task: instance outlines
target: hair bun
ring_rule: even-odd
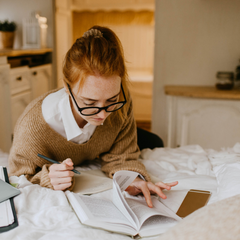
[[[103,37],[102,32],[100,30],[96,29],[89,29],[91,30],[86,31],[83,35],[84,38],[89,38],[87,37],[91,36],[95,38],[99,38]]]

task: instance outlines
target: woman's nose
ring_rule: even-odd
[[[107,116],[108,114],[104,109],[98,113],[97,116],[100,118],[105,119]]]

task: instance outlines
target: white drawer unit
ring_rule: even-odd
[[[14,131],[14,128],[19,117],[23,112],[27,105],[30,103],[31,99],[31,91],[29,90],[15,95],[11,97],[11,106],[12,124],[12,128]]]
[[[204,148],[209,148],[219,150],[223,147],[230,147],[240,140],[240,91],[236,89],[225,91],[218,90],[214,87],[186,86],[165,86],[165,92],[167,93],[168,127],[168,136],[167,147],[173,147],[197,144]]]
[[[22,92],[31,89],[30,80],[30,72],[28,67],[26,65],[25,67],[21,67],[10,69],[10,79],[11,95],[14,95]]]
[[[32,90],[32,98],[34,99],[38,97],[46,92],[50,89],[50,83],[49,79],[53,78],[52,77],[52,70],[51,72],[52,65],[50,64],[46,64],[44,65],[31,68],[30,69],[31,88]]]
[[[235,100],[205,99],[199,99],[184,97],[172,97],[168,96],[168,109],[172,112],[168,114],[173,118],[169,119],[169,123],[173,123],[169,127],[169,131],[172,135],[169,134],[169,146],[172,147],[190,145],[198,144],[204,148],[210,148],[219,150],[223,147],[230,147],[240,140],[240,106],[239,101]]]
[[[0,56],[0,116],[1,114],[0,121],[0,149],[5,152],[8,152],[11,146],[11,135],[12,131],[11,118],[11,105],[9,77],[10,67],[5,58]]]
[[[0,125],[0,150],[8,153],[11,148],[14,129],[19,118],[24,111],[26,107],[31,101],[55,87],[55,84],[52,78],[52,49],[46,48],[47,49],[6,50],[0,52]]]
[[[10,75],[9,80],[10,84],[11,102],[11,114],[12,132],[18,119],[23,112],[27,105],[34,99],[46,92],[50,90],[51,70],[51,64],[45,64],[37,67],[29,68],[28,66],[18,67],[10,69]]]
[[[28,66],[23,66],[25,67],[21,67],[10,69],[10,82],[11,102],[11,118],[12,130],[13,132],[17,120],[24,110],[27,105],[29,104],[32,99],[31,91],[30,76],[30,72]]]

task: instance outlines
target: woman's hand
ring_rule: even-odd
[[[49,168],[49,173],[50,181],[55,191],[56,190],[64,190],[68,188],[72,185],[72,177],[74,176],[74,172],[70,170],[74,169],[73,168],[73,163],[71,159],[69,158],[68,158],[65,160],[60,164],[52,164]]]
[[[137,177],[132,183],[125,191],[126,191],[131,195],[137,195],[141,192],[144,196],[149,207],[153,207],[150,194],[156,194],[160,197],[164,199],[166,199],[167,198],[162,191],[164,189],[170,190],[171,188],[172,187],[177,185],[178,184],[177,180],[176,182],[168,183],[159,182],[155,183],[155,184],[151,182],[147,182]]]

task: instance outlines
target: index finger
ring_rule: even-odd
[[[74,165],[72,159],[70,158],[66,158],[68,159],[65,159],[62,163],[66,164],[70,166],[73,166]]]
[[[150,192],[147,186],[148,185],[144,185],[141,189],[142,192],[144,196],[148,206],[151,208],[154,206],[152,204]]]
[[[178,181],[174,181],[176,182],[166,183],[165,184],[167,185],[173,187],[171,186],[176,186],[178,183]]]
[[[68,170],[72,170],[74,167],[73,168],[73,163],[71,159],[67,159],[65,160],[60,164],[58,164],[57,170],[62,171]]]
[[[173,187],[176,186],[178,183],[178,181],[176,181],[174,182],[168,183],[158,182],[154,184],[162,189],[165,189],[170,190],[172,186]]]

